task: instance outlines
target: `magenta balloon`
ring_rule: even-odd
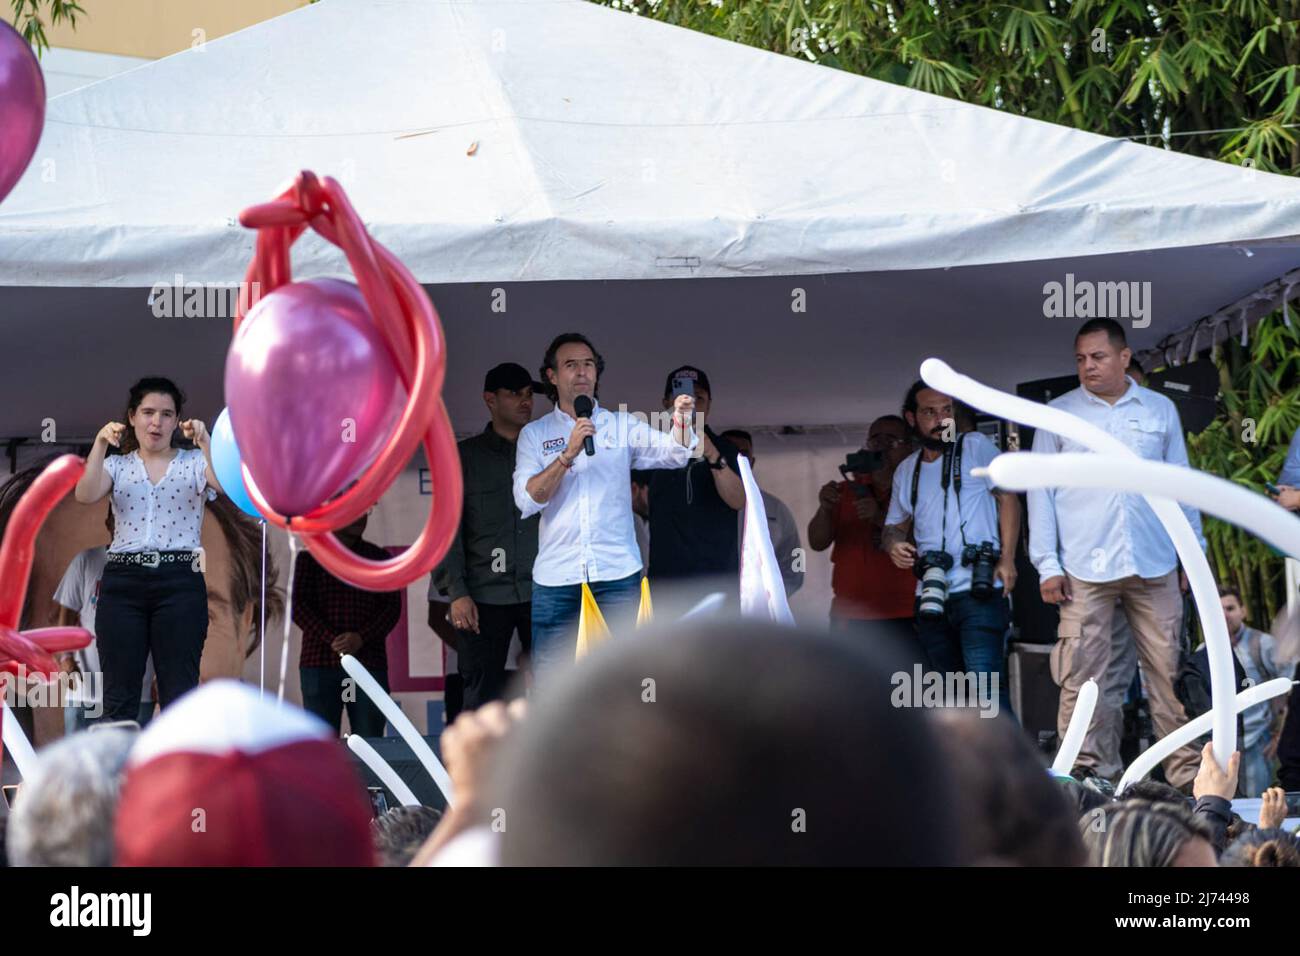
[[[235,436],[243,461],[269,504],[283,516],[297,516],[315,509],[363,472],[386,443],[402,413],[406,398],[391,357],[356,285],[339,279],[320,278],[286,284],[265,296],[250,310],[232,343],[226,362],[225,392]]]
[[[45,85],[38,61],[26,40],[7,23],[0,21],[0,203],[6,197],[21,177],[32,159],[43,130],[46,99]]]

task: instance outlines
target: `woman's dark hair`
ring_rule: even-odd
[[[1227,867],[1258,867],[1263,868],[1300,867],[1300,843],[1294,835],[1280,829],[1252,829],[1238,838],[1225,850],[1220,859],[1220,865]]]
[[[169,395],[174,401],[178,423],[182,417],[185,396],[178,386],[169,379],[162,377],[144,377],[131,387],[127,404],[125,421],[126,427],[121,443],[120,453],[126,454],[137,449],[138,445],[133,428],[130,424],[130,417],[137,409],[148,394],[157,393]]]
[[[549,381],[546,374],[547,370],[557,371],[556,366],[558,348],[568,344],[582,344],[590,349],[596,362],[597,380],[596,393],[598,397],[598,382],[605,369],[604,359],[587,337],[580,333],[570,332],[557,335],[547,348],[539,373],[540,382],[544,386],[545,394],[553,403],[557,402],[557,390]]]

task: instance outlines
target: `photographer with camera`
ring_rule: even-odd
[[[892,497],[882,541],[896,567],[911,569],[918,579],[916,609],[918,636],[935,672],[985,672],[997,678],[1000,709],[1012,713],[1002,669],[1009,611],[1006,595],[1014,587],[1016,576],[1014,557],[1020,529],[1020,506],[1016,495],[995,489],[987,477],[973,476],[973,469],[986,467],[999,452],[993,442],[979,432],[958,433],[953,399],[917,381],[908,391],[903,407],[904,415],[923,446],[895,470]],[[906,539],[911,530],[915,545]]]
[[[914,577],[896,568],[880,543],[895,470],[900,462],[910,454],[914,446],[906,422],[897,415],[886,415],[871,423],[864,448],[849,454],[839,469],[845,480],[828,482],[819,491],[819,508],[807,527],[810,549],[819,552],[831,548],[833,602],[830,611],[831,628],[847,630],[886,627],[917,647],[913,618]]]

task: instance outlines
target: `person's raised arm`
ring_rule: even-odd
[[[183,436],[192,441],[203,453],[206,465],[205,473],[206,485],[220,493],[226,493],[217,478],[212,459],[209,434],[205,424],[201,419],[193,419],[180,423]]]
[[[819,491],[819,508],[809,523],[807,530],[809,547],[814,551],[820,552],[830,547],[834,540],[834,519],[835,511],[838,506],[841,492],[838,482],[832,481],[826,483]]]
[[[712,474],[716,489],[720,497],[734,510],[740,511],[745,505],[746,497],[743,482],[732,460],[722,453],[708,436],[707,431],[701,436],[700,445],[703,455],[711,467],[721,463],[721,467],[712,467]]]
[[[120,447],[121,439],[127,426],[116,422],[111,422],[102,427],[94,441],[90,452],[86,459],[85,469],[74,489],[74,497],[80,503],[91,504],[101,500],[112,490],[112,477],[105,469],[105,459],[108,446]]]

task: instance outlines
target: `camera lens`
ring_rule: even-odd
[[[921,587],[917,605],[917,617],[926,620],[936,620],[944,616],[948,587],[945,569],[937,563],[924,563],[921,575]]]

